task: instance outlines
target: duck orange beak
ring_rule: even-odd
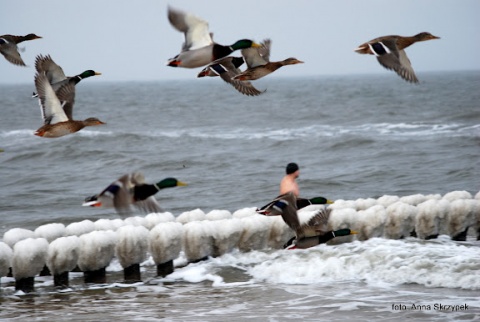
[[[203,77],[207,76],[208,71],[206,67],[205,69],[198,73],[197,78]]]
[[[175,59],[171,59],[173,60],[169,60],[167,63],[167,66],[175,67],[179,67],[181,63],[181,61]]]
[[[85,202],[81,205],[84,206],[96,207],[100,207],[102,206],[101,202],[97,201],[91,201],[89,202]]]

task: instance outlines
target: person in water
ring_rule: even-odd
[[[295,163],[289,163],[286,168],[286,174],[282,179],[280,183],[280,191],[279,195],[282,195],[289,192],[293,192],[293,193],[298,199],[299,195],[299,189],[298,184],[296,181],[300,174],[300,170],[297,164]]]
[[[292,162],[287,164],[286,169],[286,175],[282,179],[280,183],[280,191],[279,195],[282,195],[291,192],[296,196],[297,210],[313,204],[332,204],[333,202],[323,197],[316,197],[308,199],[299,197],[299,187],[297,181],[296,181],[300,174],[300,170],[298,164]]]

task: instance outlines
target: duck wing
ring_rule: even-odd
[[[145,179],[144,175],[142,172],[136,171],[131,174],[129,179],[132,185],[138,185],[147,183],[145,181]]]
[[[115,182],[110,185],[106,190],[110,191],[113,189],[108,189],[113,186],[117,186],[116,190],[112,193],[113,197],[113,205],[116,211],[123,216],[131,214],[131,205],[133,202],[133,194],[132,190],[133,186],[131,182],[131,174],[126,174],[121,177]]]
[[[241,72],[239,68],[234,65],[233,61],[234,57],[226,57],[217,60],[209,65],[210,70],[222,78],[226,82],[233,86],[236,90],[245,95],[252,96],[257,96],[263,93],[265,91],[260,91],[253,86],[250,81],[240,81],[232,79]]]
[[[271,39],[267,39],[262,42],[260,47],[251,47],[243,49],[241,52],[249,69],[258,66],[263,66],[269,62],[271,43]]]
[[[155,200],[154,196],[151,196],[147,198],[147,199],[135,202],[134,205],[137,208],[141,211],[147,214],[152,213],[157,213],[164,212],[164,211],[160,206],[156,199]]]
[[[6,60],[13,64],[20,66],[26,66],[26,65],[21,57],[17,46],[14,42],[10,41],[9,41],[5,38],[0,38],[0,53],[4,56]]]
[[[406,81],[414,83],[418,83],[418,80],[412,67],[411,63],[403,49],[401,50],[398,49],[395,40],[384,40],[384,41],[369,44],[377,57],[378,62],[385,68],[394,71],[401,77]]]
[[[286,193],[277,197],[269,203],[256,211],[262,213],[267,213],[273,215],[281,215],[285,223],[292,229],[297,233],[301,225],[297,214],[296,201],[296,196],[291,192]]]
[[[37,55],[35,62],[35,67],[38,73],[45,72],[50,84],[59,84],[56,86],[52,86],[55,90],[62,86],[66,82],[67,78],[62,68],[57,64],[53,60],[50,55],[42,56],[44,55]],[[58,83],[63,82],[60,84]]]
[[[62,104],[58,98],[49,82],[45,73],[37,73],[35,77],[35,84],[38,95],[43,119],[45,124],[53,124],[68,121],[68,118],[63,109]],[[64,86],[72,86],[74,85],[68,84]],[[68,91],[72,89],[66,88],[65,90]]]
[[[308,231],[306,230],[313,231],[317,234],[323,234],[329,231],[328,226],[328,221],[330,216],[331,210],[330,208],[323,208],[313,213],[315,214],[309,216],[304,222],[300,213],[298,216],[301,222],[301,230]]]
[[[73,108],[75,100],[75,87],[74,85],[70,83],[66,83],[61,87],[57,90],[56,94],[62,105],[63,110],[65,114],[69,120],[73,120]]]
[[[182,51],[193,50],[214,44],[209,29],[208,22],[192,14],[179,10],[173,8],[169,6],[168,9],[168,18],[170,23],[173,27],[179,31],[184,33],[185,39],[182,49]]]

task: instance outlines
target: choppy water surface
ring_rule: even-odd
[[[122,174],[140,169],[151,183],[172,175],[190,185],[162,191],[156,196],[163,207],[175,215],[199,208],[206,213],[214,209],[233,211],[263,205],[278,193],[278,185],[287,162],[298,162],[301,168],[300,187],[303,196],[323,195],[331,199],[377,198],[384,195],[442,194],[463,189],[474,195],[479,191],[480,165],[480,73],[426,73],[418,86],[407,84],[390,75],[261,80],[256,87],[269,89],[261,97],[244,97],[219,80],[134,83],[103,83],[88,79],[77,86],[75,118],[98,117],[108,124],[58,139],[40,139],[32,134],[41,124],[37,101],[30,98],[34,85],[0,85],[2,112],[0,120],[0,199],[0,234],[15,227],[33,229],[47,223],[119,218],[112,210],[80,207],[84,197],[97,193]],[[474,320],[479,318],[480,258],[479,244],[471,234],[466,242],[454,242],[446,237],[434,241],[373,239],[292,252],[268,249],[246,253],[236,252],[187,266],[184,258],[178,258],[176,272],[164,279],[155,278],[155,268],[151,259],[142,264],[144,283],[122,284],[122,269],[116,260],[108,267],[108,284],[84,285],[81,273],[72,273],[71,289],[56,291],[50,277],[37,278],[36,293],[25,295],[14,291],[14,279],[3,277],[0,292],[0,318],[12,320],[104,320],[114,315],[120,320],[190,320],[201,321],[248,320],[371,320],[379,318],[433,320]],[[467,310],[437,310],[435,305],[469,305]]]

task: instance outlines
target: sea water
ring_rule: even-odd
[[[56,139],[39,138],[32,134],[41,124],[38,101],[30,97],[34,84],[1,85],[0,149],[0,235],[12,228],[34,229],[48,223],[68,224],[84,220],[115,219],[120,217],[111,209],[81,207],[83,199],[100,191],[123,174],[141,170],[149,183],[171,176],[187,182],[188,186],[162,190],[155,196],[162,207],[176,216],[194,209],[235,211],[263,205],[278,194],[278,185],[288,162],[300,164],[300,190],[303,197],[324,196],[333,200],[448,193],[459,190],[475,194],[479,191],[480,163],[480,72],[424,73],[418,85],[407,84],[394,75],[317,77],[288,79],[268,77],[255,83],[256,87],[268,90],[259,97],[245,97],[219,79],[163,82],[102,82],[89,78],[77,85],[74,119],[97,117],[108,124]],[[183,255],[175,261],[176,271],[165,278],[157,278],[151,258],[142,264],[143,283],[123,284],[122,268],[115,258],[107,269],[109,282],[104,285],[83,285],[81,273],[71,273],[70,289],[59,291],[54,288],[51,277],[36,277],[35,293],[27,295],[15,291],[13,278],[2,277],[0,287],[0,318],[12,320],[104,320],[114,316],[119,320],[223,321],[227,319],[260,321],[373,319],[474,320],[480,318],[480,244],[471,232],[466,242],[454,242],[446,235],[430,242],[416,239],[394,240],[376,238],[337,245],[323,245],[307,250],[290,251],[267,249],[243,253],[236,250],[223,256],[188,265]]]

